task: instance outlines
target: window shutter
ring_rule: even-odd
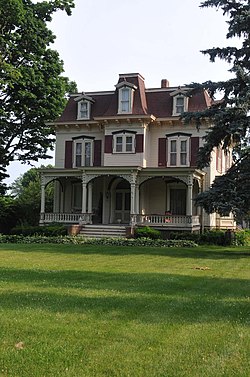
[[[166,138],[159,138],[158,141],[158,166],[166,166],[166,151],[167,153],[166,146]]]
[[[94,140],[94,158],[93,165],[96,166],[101,166],[101,153],[102,141],[100,140]]]
[[[197,166],[197,159],[199,148],[199,137],[191,137],[191,154],[190,165],[193,166]]]
[[[72,168],[72,158],[73,142],[71,141],[65,141],[65,156],[64,167],[67,168]]]
[[[113,136],[111,135],[106,135],[105,138],[105,153],[112,153],[112,144]]]
[[[144,135],[142,134],[136,134],[136,145],[135,152],[138,153],[143,153],[143,149]]]

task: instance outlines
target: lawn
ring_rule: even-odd
[[[249,248],[236,248],[202,247],[190,249],[162,248],[142,248],[63,245],[14,245],[0,244],[0,377],[54,377],[58,376],[89,377],[184,377],[188,376],[207,377],[233,376],[250,377],[250,334],[249,330],[250,254]]]

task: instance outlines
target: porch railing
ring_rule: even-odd
[[[198,226],[200,225],[200,221],[199,216],[176,215],[135,215],[135,217],[132,221],[137,224],[140,225],[153,225],[151,226],[157,225],[170,228],[171,227],[187,227]]]
[[[83,213],[85,214],[77,213],[42,213],[40,216],[40,223],[51,223],[55,222],[58,223],[79,224],[91,224],[92,222],[92,214],[90,213]]]

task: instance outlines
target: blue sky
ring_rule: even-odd
[[[210,64],[208,56],[204,56],[200,51],[209,48],[226,46],[233,41],[226,41],[227,26],[225,17],[220,10],[199,7],[201,2],[197,0],[90,0],[75,0],[75,8],[70,18],[62,11],[56,13],[50,26],[57,38],[53,46],[60,54],[60,58],[64,61],[65,75],[76,81],[79,91],[112,90],[117,82],[119,73],[139,72],[145,79],[145,87],[159,87],[162,78],[167,78],[172,86],[187,84],[195,82],[226,80],[230,77],[229,68],[227,64],[219,60]],[[30,168],[15,161],[8,170],[10,177],[6,183],[11,182]],[[40,161],[34,165],[53,163],[53,159],[49,161]]]

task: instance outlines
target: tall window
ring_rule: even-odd
[[[93,150],[92,143],[94,142],[87,140],[83,140],[83,141],[75,143],[75,167],[87,166],[91,166],[93,165],[92,150]]]
[[[130,108],[130,89],[129,89],[125,87],[121,89],[121,111],[124,112],[129,112]]]
[[[135,135],[133,134],[119,134],[114,136],[113,153],[134,153],[135,151]]]
[[[169,157],[168,162],[169,160],[169,166],[189,166],[189,157],[188,159],[189,153],[189,139],[187,138],[180,137],[177,137],[173,138],[169,138],[169,144],[168,148],[169,152]]]
[[[170,165],[172,166],[176,166],[177,162],[177,140],[170,140]]]
[[[187,165],[187,140],[180,140],[180,165]]]
[[[184,111],[184,97],[177,97],[176,100],[176,113],[178,114],[182,114]]]
[[[120,114],[127,113],[131,113],[132,111],[133,95],[134,89],[133,89],[129,87],[125,86],[121,88],[120,88],[118,94],[119,99],[118,100],[118,113]]]
[[[90,104],[87,100],[78,102],[78,119],[80,120],[89,119],[90,115]]]

